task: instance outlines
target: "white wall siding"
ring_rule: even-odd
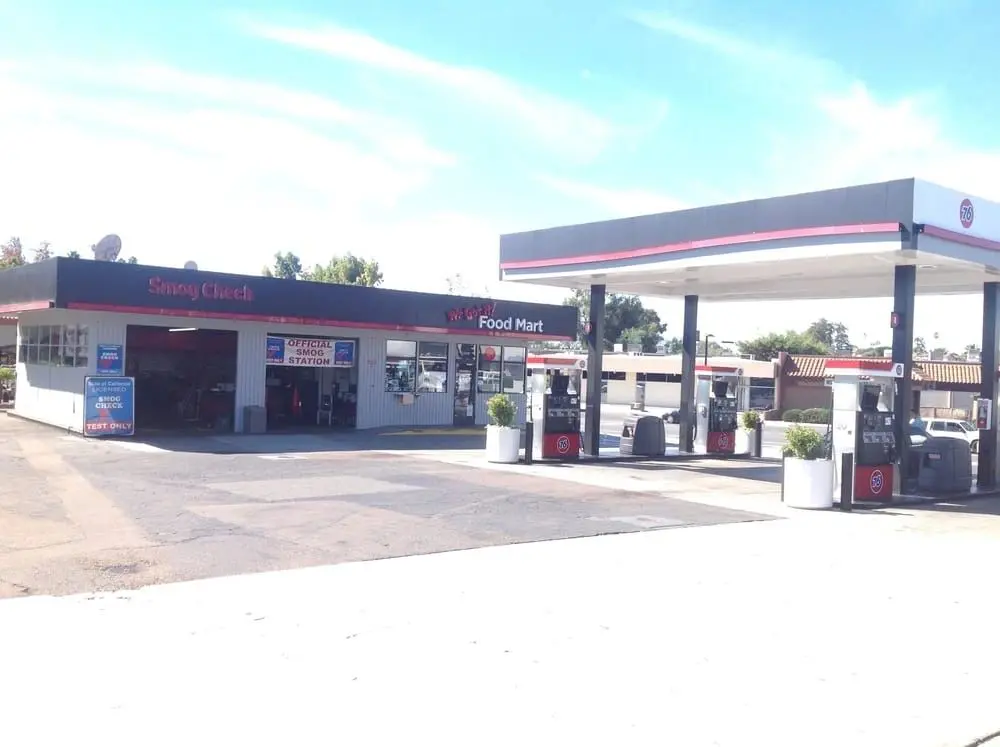
[[[415,394],[410,405],[402,404],[404,398],[396,393],[385,391],[385,375],[386,343],[389,339],[437,342],[452,342],[447,336],[417,335],[410,333],[368,333],[361,337],[358,356],[360,368],[359,373],[357,427],[362,428],[411,426],[437,426],[452,425],[453,419],[454,347],[449,347],[449,359],[448,392]]]
[[[83,399],[84,379],[92,371],[95,347],[91,336],[88,354],[90,367],[67,367],[18,363],[16,367],[17,379],[14,412],[24,417],[77,432],[82,432],[83,422]],[[89,320],[77,318],[81,315],[61,310],[47,310],[35,312],[25,312],[20,316],[18,330],[19,341],[22,326],[76,324],[89,324]]]
[[[243,431],[244,406],[265,406],[266,390],[266,339],[268,331],[264,326],[254,324],[243,327],[238,330],[234,428],[238,433]]]

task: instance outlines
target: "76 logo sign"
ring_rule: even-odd
[[[959,212],[960,221],[964,229],[967,229],[971,227],[974,221],[975,215],[974,207],[970,199],[966,198],[961,202]]]

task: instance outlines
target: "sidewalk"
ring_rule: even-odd
[[[81,734],[100,735],[101,745],[168,744],[348,744],[360,747],[430,741],[437,745],[600,744],[713,747],[961,747],[1000,728],[996,697],[1000,657],[994,634],[1000,603],[993,591],[1000,550],[995,536],[910,530],[896,515],[823,513],[790,520],[652,532],[520,545],[154,587],[127,594],[15,600],[0,604],[0,632],[8,642],[0,688],[9,743],[25,747],[78,742]]]

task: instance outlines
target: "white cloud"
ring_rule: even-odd
[[[134,88],[120,70],[110,72],[105,82],[114,92],[97,97],[67,92],[27,75],[25,67],[0,66],[0,159],[5,177],[0,182],[0,236],[20,235],[28,246],[49,239],[57,251],[83,250],[107,232],[123,236],[124,252],[145,262],[176,265],[194,257],[205,269],[256,272],[275,251],[290,249],[301,254],[306,262],[324,261],[332,254],[369,248],[388,270],[412,252],[413,243],[397,240],[379,245],[371,239],[374,226],[398,239],[408,234],[406,225],[386,220],[401,200],[424,189],[453,158],[428,146],[419,133],[320,97],[264,87],[252,82],[195,76],[166,68],[146,79],[137,68]],[[439,263],[426,263],[407,274],[406,282],[413,287],[433,286],[444,273]],[[155,97],[136,95],[141,81],[147,82],[145,92],[171,93]]]
[[[527,127],[551,147],[561,152],[588,159],[600,153],[615,135],[615,126],[583,107],[481,68],[448,64],[389,44],[364,33],[329,25],[311,29],[264,24],[250,21],[242,24],[246,31],[257,37],[316,52],[344,61],[425,82],[444,89]]]
[[[601,214],[593,216],[593,220],[617,218],[665,212],[682,209],[689,206],[668,195],[632,188],[616,189],[545,175],[536,175],[536,181],[564,195],[592,205],[600,210]]]
[[[680,40],[743,65],[767,69],[769,74],[776,77],[818,78],[836,74],[836,65],[806,52],[794,51],[777,38],[766,38],[773,33],[770,26],[761,27],[760,40],[750,38],[746,35],[738,35],[715,27],[697,23],[666,12],[651,12],[637,11],[626,14],[629,19],[651,30]],[[761,80],[755,71],[757,86],[770,81]]]

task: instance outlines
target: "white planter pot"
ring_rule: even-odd
[[[494,463],[513,464],[519,462],[520,452],[520,429],[491,425],[487,426],[486,451],[487,461]]]
[[[830,460],[804,460],[787,456],[784,460],[783,481],[784,504],[790,507],[804,509],[830,509],[833,505],[834,479],[834,462]]]
[[[753,454],[757,435],[756,431],[741,428],[736,431],[734,454]]]

